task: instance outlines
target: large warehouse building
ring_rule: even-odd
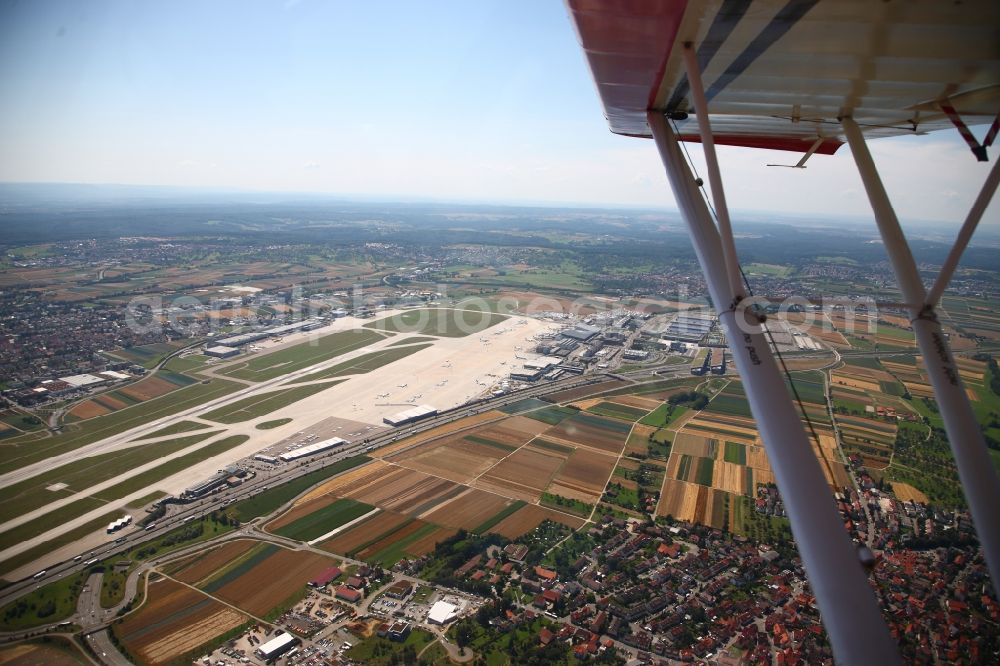
[[[411,408],[390,416],[382,418],[385,423],[392,426],[399,426],[414,422],[438,414],[437,409],[427,405],[422,405],[417,407]]]
[[[260,657],[266,661],[272,660],[286,652],[298,643],[298,639],[289,633],[282,633],[269,641],[261,645],[257,648],[257,652]]]
[[[284,453],[278,456],[280,460],[288,462],[315,455],[344,445],[349,443],[348,441],[337,437],[336,437],[305,446],[295,450]]]

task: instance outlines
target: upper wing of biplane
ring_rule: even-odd
[[[569,6],[613,133],[650,137],[645,112],[656,109],[679,118],[691,110],[690,87],[679,52],[685,43],[693,45],[701,71],[716,144],[805,151],[819,138],[825,139],[816,152],[830,155],[845,141],[838,118],[850,114],[869,138],[926,132],[953,126],[942,105],[951,106],[966,123],[994,121],[1000,109],[1000,3],[985,0],[689,0],[570,0]],[[682,139],[697,139],[697,130],[689,119],[678,123]]]

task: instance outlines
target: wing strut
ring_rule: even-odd
[[[935,311],[934,306],[977,223],[997,186],[998,170],[994,167],[959,235],[956,245],[946,263],[947,275],[943,272],[928,298],[914,259],[860,129],[851,117],[841,118],[844,131],[872,206],[876,221],[906,304],[914,333],[941,412],[962,485],[985,556],[995,591],[1000,589],[1000,484],[952,354]]]
[[[724,243],[692,174],[684,160],[677,138],[661,112],[647,111],[647,118],[676,201],[685,221],[731,349],[784,501],[796,541],[838,663],[885,665],[899,663],[899,657],[858,557],[830,494],[828,484],[801,423],[763,333],[762,322],[748,306],[749,298],[740,302],[730,279],[724,252]]]

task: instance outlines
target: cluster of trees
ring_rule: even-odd
[[[675,394],[668,398],[668,404],[675,406],[685,406],[695,410],[702,410],[708,405],[709,397],[705,394],[698,391],[689,391]]]

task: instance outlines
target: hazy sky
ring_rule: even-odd
[[[563,4],[557,0],[367,1],[172,0],[168,1],[0,1],[0,180],[201,186],[463,200],[674,206],[654,147],[651,141],[614,136],[608,131],[592,81]],[[870,210],[846,146],[835,157],[814,157],[807,170],[768,169],[764,163],[797,161],[794,154],[719,148],[729,200],[734,209],[867,215]],[[961,221],[989,167],[976,163],[955,131],[930,136],[876,141],[871,146],[901,217]],[[1000,204],[994,203],[984,221],[1000,225]]]

